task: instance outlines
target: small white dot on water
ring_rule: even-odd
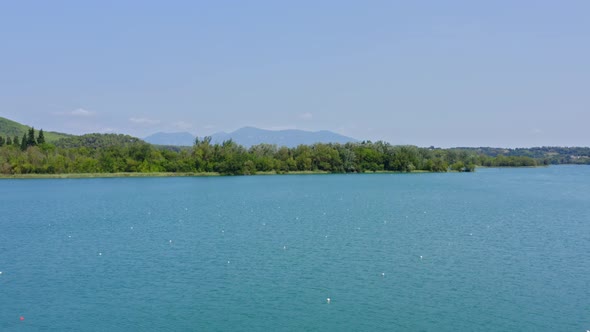
[[[285,246],[284,245],[283,250],[286,250],[288,248]]]
[[[102,256],[102,253],[100,251],[98,255],[101,256]]]
[[[421,254],[420,259],[423,259],[423,256]]]
[[[331,299],[329,298],[327,298],[326,301],[329,305],[331,303]]]
[[[2,275],[2,273],[4,272],[0,271],[0,275]]]
[[[227,264],[230,264],[230,261],[228,259]]]
[[[172,243],[174,241],[170,240],[169,239],[169,243]]]
[[[384,271],[382,274],[381,272],[381,276],[384,277],[385,275]]]

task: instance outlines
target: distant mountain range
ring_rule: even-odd
[[[221,132],[211,135],[212,139],[212,143],[219,143],[231,139],[238,144],[248,147],[262,143],[273,144],[280,146],[295,147],[302,144],[309,145],[316,143],[338,143],[357,142],[358,140],[329,131],[319,131],[315,132],[299,130],[277,130],[277,131],[261,129],[253,127],[244,127],[230,133]],[[153,144],[162,145],[193,146],[196,136],[186,132],[172,133],[164,133],[160,132],[144,138],[145,141]]]
[[[191,146],[194,144],[196,137],[188,132],[181,132],[169,133],[159,132],[144,138],[144,141],[153,144],[171,146]]]

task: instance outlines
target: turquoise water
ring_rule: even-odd
[[[478,169],[477,173],[271,176],[200,178],[81,179],[67,180],[0,180],[0,331],[119,331],[134,330],[179,331],[582,331],[590,329],[590,166],[563,166],[545,168],[509,169]]]

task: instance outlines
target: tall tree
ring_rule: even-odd
[[[12,141],[12,145],[16,146],[20,146],[20,141],[18,135],[15,135]]]
[[[35,132],[34,127],[33,127],[29,129],[28,136],[26,142],[27,140],[27,146],[35,146],[37,143],[35,137]]]
[[[28,134],[24,133],[22,139],[20,143],[21,150],[26,150],[29,145],[28,144],[28,140],[27,135]]]
[[[37,143],[40,145],[45,143],[45,141],[43,129],[40,129],[39,133],[38,134]]]
[[[0,147],[1,147],[5,144],[5,140],[4,137],[0,136]]]
[[[6,141],[6,145],[12,145],[13,143],[11,138],[9,137],[11,136],[7,136]]]

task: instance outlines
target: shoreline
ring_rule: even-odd
[[[222,176],[221,174],[213,172],[203,173],[188,173],[184,172],[172,173],[165,172],[147,173],[125,172],[120,172],[116,173],[71,173],[49,174],[16,174],[8,175],[4,174],[0,175],[0,180],[5,179],[74,179],[97,178],[122,178],[135,177],[139,178],[148,177],[203,177]]]
[[[0,180],[11,179],[78,179],[101,178],[139,178],[162,177],[215,177],[238,176],[259,176],[282,175],[317,175],[340,174],[412,174],[461,173],[461,172],[450,170],[446,172],[434,172],[422,170],[416,170],[410,172],[388,171],[368,171],[361,173],[332,173],[325,171],[298,171],[279,173],[274,171],[264,172],[256,172],[255,174],[243,175],[227,175],[216,172],[156,172],[150,173],[128,172],[106,173],[71,173],[49,174],[0,174]],[[484,169],[489,168],[539,168],[548,167],[551,165],[539,165],[535,166],[511,167],[506,166],[500,167],[477,166],[476,169],[480,168]]]
[[[412,174],[437,173],[433,172],[419,170],[410,172],[383,171],[356,173],[332,173],[324,171],[298,171],[279,173],[273,171],[267,172],[258,172],[254,174],[246,175],[226,175],[215,172],[200,172],[196,173],[186,172],[165,172],[143,173],[128,172],[106,173],[78,173],[46,174],[14,174],[10,175],[4,174],[0,174],[0,180],[11,179],[78,179],[101,178],[139,178],[162,177],[215,177],[238,176],[261,176],[284,175],[318,175],[341,174]],[[446,173],[455,173],[453,170]]]

